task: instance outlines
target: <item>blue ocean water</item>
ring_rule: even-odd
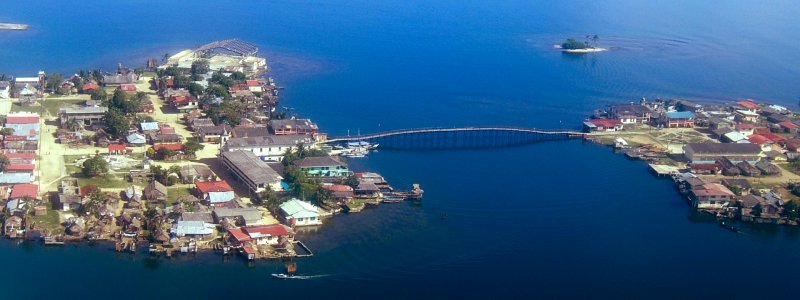
[[[795,21],[800,5],[791,1],[570,1],[418,1],[315,0],[299,1],[108,1],[90,0],[67,4],[46,0],[4,3],[0,21],[29,23],[32,29],[25,32],[0,32],[0,73],[31,75],[40,69],[65,72],[91,68],[113,69],[117,63],[133,64],[215,40],[238,37],[260,45],[274,69],[271,75],[284,87],[283,104],[321,124],[332,135],[425,126],[514,125],[547,128],[578,128],[581,119],[598,106],[660,96],[713,101],[753,98],[797,108],[800,72],[800,24]],[[789,298],[800,262],[800,231],[793,228],[747,228],[745,234],[733,234],[693,214],[668,181],[651,178],[642,163],[630,162],[600,146],[570,140],[503,149],[417,152],[383,151],[352,163],[355,169],[378,171],[399,187],[421,182],[427,194],[422,204],[385,205],[354,215],[337,216],[321,230],[301,237],[318,255],[298,262],[301,275],[327,275],[304,281],[273,281],[268,274],[281,270],[281,263],[259,262],[252,267],[237,259],[226,261],[213,254],[167,260],[116,254],[106,245],[45,248],[37,245],[0,243],[7,279],[2,281],[3,295],[36,298],[63,296],[97,298],[101,295],[216,298],[237,295],[351,298],[483,298],[503,296],[513,298]],[[584,56],[563,55],[552,47],[566,37],[581,38],[587,34],[600,34],[600,44],[615,50]]]

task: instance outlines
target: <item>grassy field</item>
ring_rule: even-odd
[[[63,228],[60,224],[60,219],[59,214],[56,210],[49,209],[46,215],[42,216],[35,216],[31,215],[30,220],[35,222],[36,226],[40,228],[44,228],[49,230],[52,232],[59,232],[57,233],[63,232]]]
[[[22,106],[17,103],[12,104],[11,111],[14,112],[19,112],[23,111],[26,112],[41,113],[43,109],[52,117],[54,117],[58,115],[60,108],[83,103],[87,100],[78,98],[70,97],[64,97],[62,98],[47,98],[46,100],[40,101],[40,105],[34,106]]]
[[[190,189],[186,187],[171,187],[167,188],[167,198],[166,205],[169,206],[173,205],[177,200],[180,197],[186,195],[190,195]]]

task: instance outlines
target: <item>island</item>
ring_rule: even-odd
[[[573,38],[569,38],[559,45],[556,45],[556,48],[561,49],[562,52],[569,53],[588,53],[606,51],[609,49],[598,47],[596,42],[600,39],[598,35],[594,35],[588,36],[587,34],[586,41],[581,42]],[[588,42],[591,40],[594,44],[594,46]]]
[[[212,42],[199,47],[148,59],[136,68],[120,64],[113,70],[79,70],[70,75],[41,71],[32,76],[1,76],[0,81],[0,105],[3,110],[0,153],[0,220],[5,238],[32,240],[55,246],[86,241],[107,241],[109,248],[122,252],[146,252],[166,256],[203,251],[217,251],[222,255],[240,254],[245,260],[305,257],[314,255],[297,234],[318,230],[336,214],[354,213],[386,203],[421,200],[422,191],[417,185],[410,191],[395,190],[379,173],[350,171],[348,160],[366,156],[378,145],[363,142],[343,145],[333,144],[315,122],[278,109],[280,89],[268,74],[269,66],[256,45],[237,39]]]
[[[0,30],[27,30],[29,26],[30,25],[25,24],[7,23],[0,23]]]

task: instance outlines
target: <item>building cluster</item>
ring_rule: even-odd
[[[748,99],[726,104],[701,104],[684,100],[658,100],[651,102],[643,100],[639,104],[616,105],[597,112],[584,122],[584,132],[609,132],[626,131],[658,134],[676,129],[677,136],[688,131],[704,137],[704,141],[684,140],[672,141],[683,145],[680,152],[671,151],[670,157],[678,162],[680,167],[671,172],[676,182],[697,209],[716,213],[720,216],[740,218],[745,221],[796,224],[795,217],[783,213],[784,206],[795,197],[783,187],[785,181],[766,189],[755,189],[749,183],[770,176],[781,176],[784,171],[781,165],[794,168],[789,162],[797,160],[800,156],[800,117],[785,107],[763,103]],[[794,211],[795,204],[790,202],[790,209]]]

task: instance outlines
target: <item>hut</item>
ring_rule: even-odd
[[[775,165],[771,163],[764,161],[759,161],[759,162],[755,164],[755,166],[763,175],[772,176],[780,175],[781,173],[781,169]]]
[[[736,164],[736,165],[740,170],[742,175],[747,176],[761,176],[761,171],[757,168],[748,162],[747,161],[743,161]]]

